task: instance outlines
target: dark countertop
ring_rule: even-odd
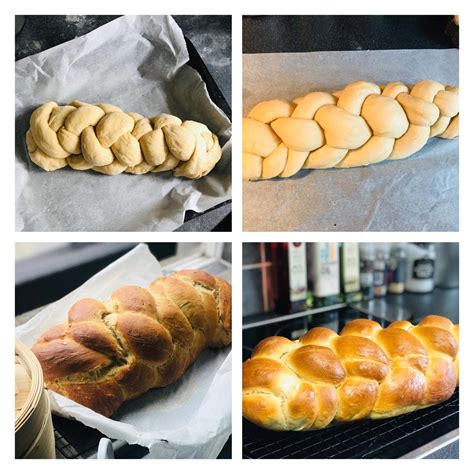
[[[381,15],[305,16],[243,16],[243,53],[250,53],[329,51],[385,49],[428,49],[451,48],[456,46],[456,29],[446,28],[452,16]]]
[[[425,316],[432,314],[443,315],[447,317],[455,323],[459,323],[459,288],[435,288],[431,293],[414,293],[406,292],[402,294],[388,294],[382,298],[375,298],[366,302],[365,301],[351,305],[353,308],[358,308],[388,321],[394,320],[398,316],[403,315],[403,319],[409,319],[416,324]],[[303,311],[294,315],[282,315],[275,312],[255,314],[244,317],[243,321],[244,325],[262,325],[267,324],[273,320],[281,319],[282,316],[286,319],[290,320],[294,318],[303,317],[307,314],[315,312],[321,313],[327,309],[323,307],[312,310]],[[341,309],[347,305],[343,303],[335,305],[336,309]]]
[[[414,321],[417,322],[425,316],[430,314],[445,315],[455,323],[459,323],[459,288],[448,289],[440,288],[435,288],[434,292],[422,294],[406,292],[400,295],[390,294],[385,297],[388,304],[404,308],[410,312]]]
[[[232,54],[231,47],[232,43],[231,26],[231,16],[217,15],[173,15],[173,17],[186,35],[191,41],[197,50],[223,94],[229,105],[232,103],[231,58]]]
[[[228,104],[231,105],[231,16],[217,15],[179,15],[173,17],[181,28],[185,36],[192,42]],[[24,24],[16,37],[15,48],[15,61],[27,56],[35,54],[83,35],[119,17],[103,15],[96,16],[90,15],[28,15]],[[228,201],[202,214],[187,210],[185,223],[177,231],[209,231],[213,230],[226,231],[231,231],[231,205]]]

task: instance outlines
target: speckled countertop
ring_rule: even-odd
[[[286,16],[285,15],[263,16],[243,16],[243,53],[250,53],[329,51],[337,51],[387,49],[437,49],[457,47],[457,27],[452,29],[448,26],[452,16],[434,15],[333,15]]]
[[[173,17],[181,28],[188,39],[192,42],[228,104],[231,105],[231,17],[220,15],[201,15],[183,16],[179,15]],[[23,17],[27,20],[22,24],[20,16],[16,18],[16,24],[15,61],[40,52],[85,34],[119,17],[118,16],[56,15],[40,16],[30,15]],[[231,230],[231,203],[227,202],[205,213],[199,215],[191,211],[186,214],[187,222],[177,230],[184,231],[211,231],[218,225],[220,230]]]
[[[191,40],[210,72],[229,105],[231,105],[231,16],[214,15],[210,16],[184,16],[178,15],[173,17],[181,28],[186,36]]]

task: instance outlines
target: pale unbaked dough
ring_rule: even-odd
[[[360,81],[349,84],[343,90],[334,93],[312,92],[293,101],[271,100],[257,104],[243,120],[242,130],[243,162],[243,179],[253,180],[292,176],[303,168],[344,168],[368,165],[389,159],[394,160],[408,157],[422,148],[430,137],[451,139],[458,136],[459,118],[458,87],[446,86],[435,81],[422,80],[411,88],[400,82],[396,82],[381,86],[368,82]]]
[[[74,101],[68,105],[60,106],[54,102],[46,103],[35,110],[30,119],[30,128],[26,134],[26,143],[31,160],[46,171],[52,171],[68,166],[75,170],[92,170],[109,175],[114,175],[124,172],[135,174],[143,174],[149,172],[173,171],[174,175],[195,179],[203,177],[211,171],[222,156],[222,151],[217,138],[204,124],[192,121],[182,121],[177,117],[165,114],[149,119],[135,113],[125,113],[117,107],[109,104],[90,105],[79,101]]]

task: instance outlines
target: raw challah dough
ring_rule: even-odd
[[[68,105],[60,106],[54,102],[48,102],[34,111],[30,119],[30,127],[26,135],[27,148],[32,161],[46,171],[52,171],[68,166],[76,170],[85,170],[92,169],[103,174],[114,175],[124,172],[135,174],[140,174],[173,170],[174,175],[195,179],[203,177],[211,171],[222,156],[222,151],[217,138],[204,124],[193,121],[182,121],[173,115],[163,114],[149,120],[136,113],[125,113],[116,106],[108,104],[91,105],[75,100]]]
[[[458,88],[423,79],[411,88],[399,82],[392,83],[382,86],[362,81],[352,83],[336,93],[312,92],[293,101],[271,100],[257,104],[243,120],[242,130],[243,138],[243,178],[249,180],[268,179],[278,177],[291,177],[303,168],[344,168],[369,165],[389,159],[394,160],[405,158],[421,149],[430,137],[453,138],[458,136],[459,113]]]
[[[346,421],[364,418],[386,418],[406,413],[445,401],[451,397],[459,382],[458,355],[458,327],[445,317],[431,315],[424,318],[416,327],[407,321],[396,321],[384,329],[375,321],[362,319],[349,322],[339,335],[330,329],[322,327],[312,329],[297,341],[292,341],[282,337],[270,337],[260,342],[251,357],[243,365],[243,414],[245,418],[265,428],[273,430],[308,430],[324,428],[333,421]]]
[[[69,309],[67,321],[46,331],[32,348],[42,367],[45,381],[48,388],[106,416],[112,415],[125,401],[136,397],[155,387],[163,387],[178,380],[206,347],[219,348],[231,344],[231,287],[226,281],[199,270],[185,270],[156,280],[146,289],[136,286],[126,286],[115,291],[109,301],[103,302],[89,298],[79,300]]]

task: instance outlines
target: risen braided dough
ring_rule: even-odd
[[[292,176],[303,168],[343,168],[369,165],[388,159],[394,160],[408,157],[422,148],[430,137],[453,138],[458,136],[459,113],[458,88],[423,79],[411,88],[399,82],[392,83],[382,86],[362,81],[352,83],[336,93],[312,92],[293,101],[271,100],[257,104],[243,120],[243,178],[250,180]]]
[[[195,179],[205,176],[212,170],[221,157],[222,151],[217,138],[204,124],[193,121],[182,121],[173,115],[163,114],[149,120],[136,113],[125,113],[117,107],[109,104],[91,105],[75,100],[68,105],[60,106],[54,102],[48,102],[34,111],[30,119],[30,127],[26,135],[27,148],[32,161],[46,171],[52,171],[68,166],[76,170],[85,170],[92,169],[103,174],[114,175],[124,172],[135,174],[140,174],[173,170],[174,175]]]
[[[243,417],[265,428],[276,430],[307,430],[324,428],[333,421],[346,421],[364,418],[385,418],[402,414],[442,402],[451,397],[459,381],[458,354],[459,327],[446,318],[439,316],[427,316],[416,327],[407,321],[398,321],[383,329],[373,320],[355,320],[347,324],[339,335],[330,329],[322,327],[312,329],[297,341],[292,341],[282,337],[270,337],[259,343],[251,357],[243,364]]]

